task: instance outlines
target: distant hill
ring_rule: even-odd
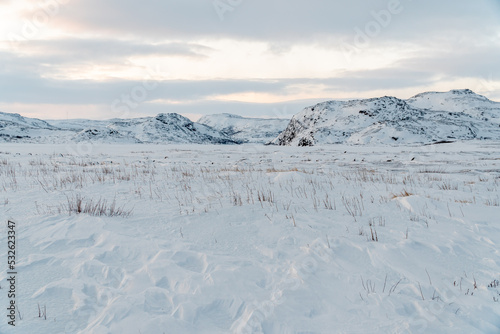
[[[266,143],[277,137],[286,127],[289,122],[289,119],[282,119],[272,118],[268,119],[262,118],[249,118],[230,114],[225,113],[221,114],[206,115],[197,122],[211,127],[226,134],[236,140],[244,142],[259,143]]]
[[[178,114],[160,114],[154,117],[148,117],[132,119],[114,119],[107,121],[75,120],[49,122],[25,117],[16,114],[0,113],[0,141],[15,142],[33,142],[50,143],[92,141],[104,143],[186,143],[209,144],[235,144],[240,142],[229,136],[203,124],[196,123]]]
[[[184,143],[207,144],[234,144],[247,143],[270,144],[293,146],[305,146],[331,144],[375,144],[390,145],[423,144],[446,141],[467,140],[500,140],[500,103],[492,101],[467,89],[444,92],[426,92],[405,100],[387,96],[378,98],[343,101],[329,101],[310,106],[293,116],[291,120],[279,119],[248,118],[230,114],[219,114],[204,116],[198,122],[194,122],[178,114],[172,113],[132,119],[115,119],[100,121],[82,119],[49,121],[24,117],[18,114],[0,113],[0,142],[53,143],[89,141],[103,143]]]

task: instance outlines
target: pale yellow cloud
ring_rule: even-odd
[[[51,67],[42,74],[47,78],[75,80],[85,79],[90,80],[122,79],[127,80],[143,80],[146,76],[158,80],[201,80],[224,79],[249,79],[328,78],[337,76],[341,72],[349,71],[370,70],[388,67],[407,56],[411,52],[411,48],[407,48],[402,51],[391,48],[381,49],[374,48],[369,50],[370,56],[354,53],[347,56],[339,48],[322,46],[311,44],[297,44],[284,53],[277,54],[270,52],[267,43],[229,40],[205,40],[194,42],[213,50],[207,52],[206,57],[201,58],[185,56],[172,55],[124,56],[123,61],[116,63],[96,62],[88,61],[81,63],[74,63],[70,62]],[[26,55],[36,56],[44,54],[44,49],[29,48],[28,44],[18,51]]]
[[[206,40],[197,42],[215,50],[209,54],[207,59],[193,59],[186,57],[137,57],[130,60],[134,65],[143,67],[154,64],[168,72],[168,79],[204,80],[209,79],[241,79],[256,78],[263,79],[286,78],[328,78],[342,70],[368,70],[387,67],[405,56],[410,50],[380,49],[370,49],[371,54],[369,60],[361,53],[352,55],[348,60],[341,49],[332,46],[328,47],[312,44],[295,44],[291,49],[284,53],[277,54],[269,52],[268,43],[230,40]]]

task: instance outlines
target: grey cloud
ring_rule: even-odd
[[[140,55],[159,55],[204,58],[213,51],[195,41],[226,38],[264,41],[268,43],[268,52],[278,55],[288,53],[296,43],[309,43],[312,54],[317,46],[339,48],[341,40],[353,45],[357,27],[365,33],[370,24],[378,20],[372,13],[387,9],[391,0],[354,0],[350,1],[330,0],[243,0],[220,20],[211,0],[107,0],[71,0],[47,24],[51,26],[68,29],[68,34],[81,35],[79,39],[35,40],[21,42],[19,46],[27,51],[36,52],[36,56],[25,56],[0,51],[0,103],[97,104],[107,106],[115,99],[141,85],[142,81],[118,80],[99,81],[83,80],[74,81],[45,79],[46,74],[60,64],[84,62],[97,65],[122,64],[130,57]],[[467,0],[400,0],[401,12],[392,15],[385,24],[379,23],[380,31],[370,38],[370,48],[360,48],[359,53],[368,63],[377,48],[393,48],[395,52],[416,50],[406,58],[379,70],[346,71],[327,79],[296,78],[292,79],[252,80],[163,81],[149,93],[146,102],[140,106],[146,110],[180,110],[186,113],[198,113],[202,110],[225,111],[245,111],[263,114],[269,104],[249,104],[207,101],[215,95],[249,92],[266,92],[272,94],[290,93],[300,85],[324,85],[327,91],[359,92],[383,89],[390,90],[435,84],[436,73],[443,80],[459,78],[488,78],[500,72],[500,43],[498,38],[500,31],[500,2],[496,0],[471,1]],[[185,102],[187,104],[166,106],[147,102],[156,99],[171,99]],[[87,36],[102,36],[95,39]]]
[[[36,53],[36,56],[31,57],[23,57],[33,63],[53,63],[57,64],[66,63],[77,63],[82,61],[101,62],[109,62],[117,60],[124,60],[132,56],[136,56],[140,55],[145,56],[153,55],[164,56],[180,56],[187,57],[204,58],[212,49],[203,45],[192,43],[163,43],[159,44],[143,43],[132,41],[105,39],[57,39],[53,40],[44,40],[24,41],[17,44],[20,52],[27,51],[30,53]]]
[[[0,74],[0,101],[6,103],[43,103],[66,104],[93,104],[110,103],[123,95],[130,95],[136,87],[155,87],[148,91],[147,100],[166,99],[185,101],[203,99],[214,95],[247,92],[280,92],[287,84],[273,80],[265,81],[239,80],[224,80],[188,81],[177,80],[156,82],[148,81],[145,85],[143,81],[119,80],[99,82],[87,80],[57,80],[41,78],[35,74],[17,72]]]
[[[449,78],[456,77],[479,77],[488,76],[492,74],[500,73],[500,47],[487,46],[489,47],[470,49],[466,48],[462,49],[452,49],[436,50],[435,54],[431,54],[405,59],[395,65],[402,68],[411,68],[416,71],[425,72],[432,74],[440,74],[448,76]]]
[[[95,0],[72,0],[56,19],[67,23],[72,27],[91,32],[127,34],[151,40],[158,39],[209,38],[225,37],[280,41],[306,41],[326,35],[349,37],[356,26],[364,29],[366,23],[374,20],[372,13],[387,9],[390,1],[400,1],[401,12],[392,16],[390,24],[384,29],[387,36],[404,40],[410,38],[433,38],[431,34],[437,34],[448,31],[483,30],[487,27],[496,26],[500,15],[495,0],[470,1],[462,0],[444,0],[440,1],[428,0],[415,1],[407,0],[374,0],[368,2],[364,0],[342,1],[313,0],[309,1],[297,0],[243,0],[230,11],[226,11],[222,22],[212,4],[216,1],[194,0],[148,0],[144,1],[122,0],[99,1]],[[227,4],[226,0],[219,0]]]
[[[207,115],[217,113],[229,113],[249,117],[285,118],[290,118],[305,107],[324,101],[325,99],[318,98],[318,99],[299,100],[280,103],[251,103],[224,101],[198,101],[191,103],[176,105],[148,104],[141,105],[138,109],[138,115],[154,115],[159,113],[172,112],[183,114],[198,114]]]
[[[385,69],[368,71],[346,72],[337,77],[322,79],[302,78],[263,80],[216,80],[194,81],[181,80],[161,81],[156,84],[148,81],[148,85],[155,85],[148,93],[146,101],[150,101],[159,99],[183,101],[187,104],[192,101],[208,100],[217,95],[222,95],[251,92],[277,94],[294,93],[295,89],[300,91],[302,85],[323,85],[328,91],[358,91],[378,89],[385,89],[389,90],[432,83],[432,76],[430,72],[412,71],[401,69]],[[124,95],[130,95],[134,88],[144,86],[143,81],[128,81],[122,80],[99,82],[87,80],[57,80],[45,79],[32,73],[26,73],[22,75],[18,73],[5,73],[0,76],[0,101],[7,103],[44,103],[67,104],[108,104]]]

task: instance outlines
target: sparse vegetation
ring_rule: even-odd
[[[119,208],[116,204],[116,200],[114,198],[110,203],[105,199],[100,198],[96,200],[87,198],[79,194],[71,197],[67,196],[67,202],[59,206],[59,213],[67,212],[69,215],[74,214],[87,214],[93,216],[122,217],[129,217],[132,213],[132,209],[127,209],[123,206]]]
[[[122,218],[134,215],[134,219],[126,222],[127,228],[139,218],[161,217],[155,228],[167,242],[154,247],[168,247],[175,242],[179,250],[193,240],[216,251],[208,256],[217,257],[215,253],[247,247],[245,256],[252,252],[263,254],[263,264],[276,266],[264,268],[279,278],[282,273],[295,275],[305,282],[309,279],[300,272],[300,256],[314,256],[313,242],[322,242],[324,261],[318,264],[318,277],[328,272],[329,276],[354,286],[353,296],[365,304],[382,301],[394,303],[410,299],[424,308],[431,304],[447,307],[449,294],[445,286],[464,299],[478,298],[487,294],[487,302],[499,302],[499,281],[478,271],[474,275],[447,276],[436,270],[437,266],[420,262],[412,268],[412,261],[430,261],[435,259],[417,258],[414,254],[440,254],[436,262],[450,258],[456,261],[449,266],[454,270],[461,258],[470,256],[459,243],[469,235],[458,233],[472,230],[477,248],[493,249],[494,240],[488,235],[490,227],[483,218],[471,226],[474,211],[495,212],[499,206],[498,187],[500,179],[483,171],[486,167],[482,165],[470,173],[459,173],[454,165],[447,165],[446,169],[432,164],[426,165],[420,160],[410,165],[398,164],[396,156],[392,163],[363,162],[361,158],[340,160],[337,156],[315,163],[316,157],[298,156],[282,161],[282,157],[267,159],[264,154],[254,153],[254,162],[237,158],[239,154],[229,151],[222,160],[211,159],[215,154],[195,160],[187,151],[181,160],[171,151],[168,159],[139,156],[111,159],[105,156],[82,157],[54,155],[30,157],[28,163],[21,163],[12,156],[0,160],[0,188],[2,208],[10,211],[24,194],[37,193],[38,197],[25,203],[28,211],[43,216],[59,217],[39,217],[42,223],[55,225],[58,229],[69,221],[72,225],[95,220],[90,217],[109,217],[118,219],[102,219],[108,225],[119,225]],[[179,255],[188,271],[203,275],[209,281],[212,264],[200,264],[193,258],[185,259]],[[270,244],[254,248],[255,239],[240,238],[237,243],[231,238],[236,234],[248,236],[254,231]],[[346,262],[367,265],[354,274],[341,272]],[[96,243],[94,235],[89,235],[74,243],[84,247],[92,247]],[[394,268],[384,254],[393,254],[405,268]],[[97,265],[99,275],[111,275],[112,267],[103,268]],[[46,306],[39,306],[39,318],[46,319]],[[56,247],[58,243],[40,243],[40,247]],[[452,312],[465,312],[463,305],[457,305]],[[441,237],[447,240],[442,244],[432,244]],[[160,252],[170,262],[171,253]],[[287,251],[295,257],[291,260],[285,256]],[[195,235],[197,229],[202,230],[204,235]],[[329,270],[341,273],[337,278]],[[259,285],[277,284],[263,281]]]
[[[409,192],[405,189],[403,190],[399,193],[393,194],[391,195],[392,199],[404,197],[409,197],[413,195],[413,194]]]

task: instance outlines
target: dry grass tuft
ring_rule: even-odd
[[[83,197],[79,194],[72,197],[67,197],[67,202],[60,205],[59,208],[59,213],[66,212],[70,215],[73,214],[87,214],[91,216],[121,217],[129,217],[132,213],[132,209],[128,210],[123,207],[117,207],[115,199],[110,203],[105,199],[100,198],[97,200],[90,199]]]
[[[415,194],[408,192],[405,188],[403,191],[397,194],[393,194],[391,195],[391,199],[393,199],[407,197],[413,196]]]

